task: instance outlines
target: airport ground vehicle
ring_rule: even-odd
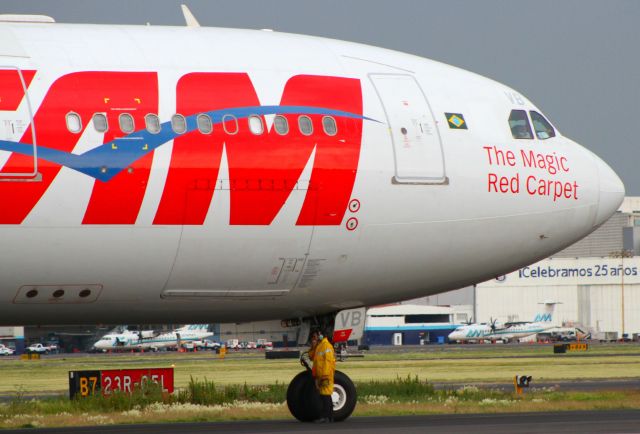
[[[241,348],[240,341],[237,339],[230,339],[226,341],[225,346],[227,349],[228,350],[236,350]]]
[[[273,344],[272,342],[265,339],[258,339],[256,342],[257,348],[261,349],[272,350],[273,348]]]
[[[59,350],[58,349],[56,345],[45,345],[41,343],[37,343],[32,345],[27,348],[27,352],[43,354],[48,354],[52,352],[56,352]]]
[[[220,348],[221,348],[221,344],[217,342],[207,339],[204,340],[195,342],[196,347],[200,350],[216,350]]]
[[[9,356],[14,354],[15,352],[13,349],[2,344],[0,344],[0,356]]]

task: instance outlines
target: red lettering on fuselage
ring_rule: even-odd
[[[174,139],[171,161],[162,197],[153,224],[162,224],[173,225],[177,224],[200,225],[204,222],[216,185],[224,143],[238,138],[226,134],[220,124],[213,126],[213,131],[209,134],[202,134],[197,130]],[[257,105],[258,98],[248,75],[244,73],[192,73],[181,77],[177,84],[176,95],[177,112],[186,115],[227,108]]]
[[[208,136],[195,131],[174,139],[170,170],[154,224],[182,224],[197,225],[203,223],[215,189],[224,143],[228,163],[229,179],[224,181],[230,190],[230,225],[267,225],[271,223],[290,195],[315,147],[316,151],[309,187],[297,224],[302,225],[335,225],[341,222],[352,190],[359,157],[362,120],[335,116],[338,134],[330,136],[323,132],[322,115],[308,115],[312,119],[314,134],[305,137],[298,129],[298,114],[285,114],[290,128],[288,134],[280,135],[272,129],[256,136],[250,131],[247,118],[238,119],[237,133],[229,136],[219,124]],[[243,73],[194,73],[181,77],[177,89],[177,111],[186,115],[223,108],[259,106],[260,102],[248,75]],[[362,99],[359,80],[318,76],[295,76],[286,83],[280,106],[310,106],[362,114]],[[235,125],[229,125],[229,130],[236,130]],[[264,116],[260,117],[266,127]]]
[[[217,184],[223,145],[227,154],[231,208],[229,223],[236,225],[267,225],[271,223],[291,193],[310,158],[314,154],[311,176],[303,205],[297,221],[298,225],[336,225],[341,223],[353,188],[359,158],[362,128],[362,98],[359,80],[324,76],[294,76],[287,82],[280,102],[281,106],[306,106],[325,110],[348,112],[356,116],[334,115],[338,134],[332,135],[323,132],[322,114],[303,113],[281,114],[288,119],[289,133],[282,135],[266,130],[262,135],[250,132],[247,118],[238,118],[238,133],[230,135],[218,123],[211,134],[192,131],[175,138],[170,165],[164,191],[153,224],[203,224]],[[61,77],[53,83],[35,116],[38,145],[70,153],[83,134],[69,132],[65,122],[65,115],[72,110],[80,116],[86,130],[94,113],[106,113],[109,129],[104,135],[103,144],[125,135],[118,127],[118,115],[127,113],[133,116],[136,130],[144,129],[144,115],[158,112],[157,73],[145,72],[78,72]],[[135,224],[146,189],[154,153],[149,152],[107,181],[96,181],[82,224]],[[177,85],[177,112],[188,116],[207,111],[261,105],[247,73],[195,73],[182,76]],[[7,203],[0,214],[0,224],[20,224],[47,190],[60,169],[58,164],[41,159],[38,166],[43,181],[31,183],[0,183],[0,203]],[[4,172],[17,172],[33,163],[30,156],[13,153],[4,168]],[[303,135],[298,128],[298,115],[308,115],[313,125],[313,135]],[[31,144],[31,133],[28,129],[20,141],[24,144]]]
[[[82,118],[88,120],[93,112],[104,112],[107,116],[109,128],[104,135],[103,143],[107,143],[118,137],[127,136],[119,129],[119,114],[129,113],[134,119],[135,130],[143,129],[145,125],[145,114],[158,112],[158,93],[157,74],[148,72],[91,72],[81,74],[82,85],[87,86],[86,90],[79,90],[82,94],[78,102],[88,114]],[[134,224],[136,220],[144,197],[153,159],[153,151],[135,162],[108,182],[95,181],[91,197],[82,224]],[[144,146],[144,142],[138,141],[137,146]],[[36,129],[39,125],[36,120]]]
[[[118,114],[128,112],[136,118],[137,125],[143,125],[143,116],[148,112],[157,112],[157,73],[129,72],[78,72],[62,76],[53,83],[34,117],[38,145],[71,153],[88,125],[94,113],[106,113],[111,128],[105,133],[104,141],[111,141],[118,130]],[[96,181],[83,223],[131,224],[135,222],[145,190],[152,156],[151,153],[133,164],[131,173],[125,171],[107,184]],[[38,163],[38,171],[41,175],[41,181],[24,183],[10,182],[0,184],[0,202],[4,204],[0,217],[0,224],[19,224],[25,219],[49,187],[61,169],[60,165],[40,159]],[[25,172],[32,164],[32,157],[13,153],[2,170],[7,173]],[[83,121],[82,132],[73,134],[67,127],[65,118],[69,112],[76,112]],[[30,128],[19,141],[29,144],[33,143]]]

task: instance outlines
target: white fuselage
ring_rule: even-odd
[[[187,325],[178,329],[165,333],[159,335],[153,339],[153,344],[154,348],[171,348],[190,342],[198,342],[211,337],[215,334],[210,332],[207,325]]]
[[[210,322],[305,317],[363,305],[374,305],[442,292],[498,276],[548,256],[590,233],[617,209],[625,193],[618,176],[594,154],[555,131],[555,138],[516,139],[508,121],[513,110],[542,113],[527,98],[502,84],[456,68],[415,56],[351,43],[273,32],[223,29],[0,23],[0,53],[7,77],[20,71],[27,91],[13,106],[0,107],[0,202],[0,324]],[[212,119],[213,132],[195,127],[201,113]],[[144,126],[149,114],[158,116],[161,130]],[[277,133],[275,122],[286,118],[289,130]],[[463,115],[466,129],[456,127],[452,114]],[[37,158],[33,158],[32,125],[35,129]]]
[[[94,343],[93,347],[98,350],[105,351],[116,350],[135,350],[151,348],[144,345],[145,338],[141,339],[141,335],[138,332],[125,330],[118,333],[115,332],[106,334]]]
[[[208,331],[208,325],[187,325],[178,329],[169,332],[156,335],[149,332],[140,332],[126,330],[121,333],[109,333],[100,338],[94,345],[94,348],[105,351],[110,350],[154,350],[177,347],[180,344],[188,342],[196,342],[207,338],[213,336],[213,333]]]
[[[531,323],[526,323],[505,327],[501,324],[497,323],[494,329],[489,324],[477,324],[458,327],[458,328],[448,335],[449,341],[456,342],[462,342],[469,341],[474,342],[488,340],[486,341],[497,340],[505,340],[509,341],[523,338],[555,328],[551,322],[535,322]]]

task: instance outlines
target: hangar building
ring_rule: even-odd
[[[630,337],[640,332],[640,257],[618,258],[604,257],[600,258],[550,258],[501,277],[476,285],[476,311],[479,318],[496,318],[500,321],[532,321],[535,316],[542,311],[542,303],[546,301],[559,302],[555,307],[554,320],[555,325],[574,325],[583,327],[592,333],[593,337],[601,336],[606,332],[617,332],[619,337],[626,333]]]
[[[431,343],[444,343],[447,337],[458,325],[467,320],[467,314],[450,307],[419,305],[401,304],[395,305],[371,308],[367,310],[367,316],[362,343],[366,345],[419,345]]]

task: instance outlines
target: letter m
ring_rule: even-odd
[[[289,79],[285,85],[279,105],[284,109],[280,115],[287,119],[288,131],[278,133],[274,128],[268,129],[265,115],[257,114],[265,127],[264,132],[256,134],[250,130],[248,116],[238,116],[237,132],[228,135],[221,124],[215,124],[212,134],[201,134],[196,130],[174,140],[171,162],[163,194],[153,224],[175,224],[200,225],[204,223],[215,191],[225,184],[230,191],[230,211],[229,224],[234,225],[270,225],[295,188],[307,191],[296,225],[341,225],[354,184],[360,153],[362,125],[362,98],[360,81],[356,79],[326,76],[298,75]],[[182,76],[177,85],[177,111],[187,116],[214,110],[233,111],[239,108],[255,109],[262,106],[249,76],[244,73],[193,73]],[[299,127],[299,116],[309,116],[313,127],[312,134],[303,134]],[[219,172],[223,149],[226,153],[229,179],[221,179]],[[327,134],[324,129],[325,116],[334,117],[337,129]],[[299,184],[301,174],[312,160],[310,178]],[[235,130],[236,126],[230,124],[228,129]]]

